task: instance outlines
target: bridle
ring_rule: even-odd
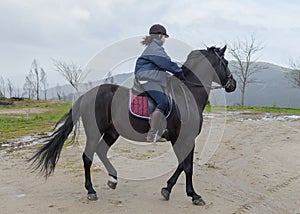
[[[226,70],[225,73],[226,73],[227,81],[225,85],[221,87],[225,88],[229,87],[231,84],[233,77],[233,76],[230,71],[228,67],[229,66],[225,64],[224,60],[224,56],[220,56],[216,51],[214,51],[215,55],[218,57],[220,64],[219,62],[220,68],[221,69],[223,68],[221,68],[223,65]]]
[[[211,90],[216,89],[226,88],[230,86],[232,81],[233,77],[228,67],[225,63],[223,59],[223,55],[222,58],[214,49],[214,54],[218,57],[219,61],[219,65],[221,70],[223,65],[226,69],[225,73],[226,71],[227,80],[226,84],[223,86],[204,86],[203,84],[199,83],[191,82],[193,81],[184,80],[182,81],[186,84],[188,84],[195,87],[203,87],[211,89]]]
[[[201,83],[197,83],[192,81],[186,80],[182,80],[182,82],[186,85],[190,85],[193,87],[202,87],[206,89],[206,88],[211,90],[225,88],[230,86],[231,84],[231,79],[233,79],[233,77],[228,67],[225,63],[222,57],[214,50],[213,50],[215,55],[218,57],[219,61],[220,70],[221,70],[223,65],[225,69],[226,67],[226,75],[228,79],[225,85],[223,86],[206,86]],[[184,123],[190,119],[190,112],[189,103],[187,97],[187,95],[183,86],[184,85],[180,85],[180,87],[183,93],[183,98],[184,96],[187,112],[187,119],[185,122],[182,118],[181,121],[183,123]],[[174,101],[176,98],[174,91],[172,81],[171,83],[171,91],[174,96]],[[205,59],[207,57],[204,55],[205,57],[202,58],[201,61]],[[177,111],[177,108],[176,109]]]

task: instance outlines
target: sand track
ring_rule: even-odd
[[[159,189],[164,186],[176,163],[173,155],[168,159],[157,159],[158,163],[152,167],[129,166],[126,162],[119,161],[120,157],[142,161],[153,158],[170,149],[169,145],[156,145],[139,147],[133,144],[128,145],[121,140],[111,149],[111,159],[119,173],[119,182],[116,190],[111,190],[105,185],[108,178],[102,164],[97,164],[93,168],[92,176],[94,185],[99,197],[99,201],[91,202],[87,200],[83,182],[84,180],[81,156],[83,150],[80,145],[64,148],[54,176],[50,177],[47,181],[28,171],[25,161],[33,152],[34,148],[26,148],[0,156],[1,163],[0,186],[0,207],[1,213],[138,213],[234,213],[275,213],[300,214],[300,120],[294,117],[281,119],[279,115],[272,115],[266,119],[266,115],[234,114],[227,116],[225,131],[217,151],[205,165],[198,165],[201,150],[211,128],[212,119],[206,118],[203,131],[197,142],[197,147],[195,155],[194,180],[195,188],[208,204],[203,207],[195,207],[185,193],[185,175],[180,177],[172,193],[169,201],[162,200]],[[171,170],[151,179],[128,179],[129,174],[133,178],[143,173],[142,170],[154,174],[157,166],[165,165]]]

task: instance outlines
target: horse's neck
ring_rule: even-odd
[[[199,111],[201,115],[208,100],[212,84],[215,71],[210,62],[206,56],[200,52],[194,52],[195,56],[193,57],[188,58],[188,59],[184,64],[182,68],[183,68],[187,82],[191,82],[187,85],[192,93],[197,104]]]
[[[207,87],[189,87],[189,89],[193,95],[199,109],[199,112],[202,113],[208,101],[209,96],[210,92],[211,89]]]
[[[185,75],[186,79],[190,84],[187,85],[189,89],[193,95],[199,109],[200,113],[203,111],[208,100],[211,88],[212,82],[212,74],[208,69],[206,70],[202,70],[206,72],[197,72],[197,74],[186,68],[184,68]]]
[[[194,68],[194,72],[193,70],[192,72],[193,67],[192,69],[186,68],[188,67],[183,66],[183,68],[186,80],[189,82],[194,83],[197,85],[201,84],[205,87],[211,87],[212,83],[213,76],[213,72],[210,71],[212,70],[211,66],[204,66],[201,68]]]

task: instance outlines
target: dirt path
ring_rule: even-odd
[[[185,194],[185,175],[181,176],[172,193],[169,201],[164,201],[160,195],[160,190],[164,185],[174,169],[176,162],[168,144],[140,146],[132,143],[124,143],[121,138],[112,149],[110,153],[111,159],[119,173],[119,182],[116,190],[109,189],[106,184],[108,177],[101,164],[97,164],[93,167],[92,178],[99,197],[99,201],[91,202],[86,199],[86,192],[83,184],[84,178],[81,158],[82,146],[64,147],[55,175],[46,180],[28,172],[25,161],[33,152],[33,148],[27,148],[12,153],[0,154],[0,202],[0,213],[162,213],[275,213],[300,214],[300,119],[296,117],[285,117],[280,115],[244,114],[232,114],[227,117],[224,134],[216,152],[207,164],[199,166],[202,157],[201,153],[212,129],[212,124],[222,127],[222,120],[206,118],[203,131],[197,142],[197,146],[195,154],[194,181],[195,190],[203,196],[208,205],[201,207],[194,206]],[[212,118],[218,118],[217,114]]]
[[[39,114],[49,111],[48,109],[36,108],[24,108],[20,109],[0,109],[0,115],[8,115],[6,114],[10,115],[12,114],[15,115],[24,115],[35,114]]]

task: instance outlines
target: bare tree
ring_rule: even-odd
[[[287,78],[293,86],[293,87],[298,88],[300,88],[300,60],[297,61],[293,59],[290,60],[290,65],[292,69],[292,71],[289,71],[286,75]]]
[[[30,99],[30,87],[29,89],[28,84],[25,79],[25,82],[23,86],[23,92],[22,96],[25,97],[27,94],[29,99]]]
[[[111,71],[109,71],[106,78],[104,79],[104,83],[106,83],[113,84],[114,82],[114,78]]]
[[[23,96],[26,95],[28,95],[28,98],[31,99],[35,96],[35,92],[34,87],[35,89],[34,82],[32,79],[31,75],[29,74],[30,75],[26,76],[25,81],[25,83],[23,87]]]
[[[34,61],[33,60],[31,71],[30,71],[32,75],[33,81],[35,87],[34,87],[37,100],[41,99],[40,98],[39,96],[40,92],[40,76],[39,67],[35,58]]]
[[[7,79],[7,87],[8,93],[10,98],[13,97],[14,89],[14,87],[10,79]]]
[[[3,77],[1,75],[0,78],[0,91],[2,96],[5,97],[6,88],[5,85],[5,81]]]
[[[29,99],[33,99],[36,95],[36,84],[35,80],[34,73],[31,69],[28,75],[27,75],[25,79],[25,84],[23,88],[25,92],[26,90],[28,93],[28,97]]]
[[[15,88],[15,97],[20,98],[21,96],[21,89],[19,88]]]
[[[67,97],[65,93],[63,92],[62,91],[61,98],[62,101],[66,101],[67,99]]]
[[[77,65],[76,64],[72,62],[68,63],[64,61],[62,61],[54,60],[54,69],[64,77],[78,93],[78,84],[80,80],[81,74],[82,76],[83,71],[81,68],[81,66]]]
[[[47,76],[44,70],[44,69],[41,68],[41,79],[42,89],[44,93],[44,99],[47,100],[47,93],[48,87]]]
[[[36,59],[34,59],[32,63],[31,68],[29,73],[26,77],[26,79],[24,87],[25,93],[26,91],[30,98],[33,98],[33,96],[36,96],[37,101],[38,100],[40,99],[40,95],[42,79],[45,74],[44,70],[38,64]],[[29,92],[31,93],[28,93]]]
[[[58,84],[56,87],[56,91],[59,102],[60,101],[62,100],[62,93],[61,86]]]
[[[264,68],[255,63],[259,59],[253,57],[263,49],[262,43],[256,41],[255,35],[253,33],[250,38],[246,38],[242,40],[239,39],[229,45],[229,50],[230,54],[236,62],[233,63],[233,73],[237,76],[239,88],[241,92],[241,105],[244,106],[245,97],[245,93],[247,85],[258,81],[253,77],[253,73],[254,74],[264,69]]]

